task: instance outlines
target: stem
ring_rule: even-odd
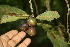
[[[69,10],[69,5],[68,0],[65,0],[66,3],[68,8],[67,19],[67,32],[69,36],[69,38],[68,42],[70,42],[70,35],[68,27],[69,27],[68,22]]]
[[[33,0],[36,8],[36,13],[38,16],[38,8],[36,3],[35,0]]]
[[[50,5],[50,0],[46,0],[46,6],[48,11],[50,11],[51,10]]]
[[[30,5],[30,8],[32,13],[31,17],[34,17],[33,13],[34,13],[33,9],[31,0],[29,1]]]

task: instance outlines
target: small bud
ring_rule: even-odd
[[[21,24],[19,26],[20,29],[24,31],[28,28],[28,26],[26,22],[21,22]]]
[[[34,26],[38,23],[37,22],[35,18],[28,18],[27,20],[27,24],[30,26]]]
[[[27,33],[31,36],[34,36],[36,34],[36,30],[35,27],[29,27],[27,31],[25,32]]]

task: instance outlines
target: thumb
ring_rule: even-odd
[[[3,47],[3,45],[0,37],[0,47]]]

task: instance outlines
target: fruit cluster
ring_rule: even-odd
[[[29,17],[26,22],[22,22],[19,27],[22,31],[24,31],[31,36],[34,36],[36,34],[36,30],[35,27],[37,23],[35,18],[31,17]]]

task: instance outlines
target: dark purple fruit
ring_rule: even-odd
[[[25,22],[21,22],[21,24],[19,26],[20,29],[24,31],[28,28],[28,24]]]
[[[30,26],[34,26],[38,23],[37,22],[35,18],[28,18],[27,20],[27,24]]]
[[[27,31],[25,32],[27,33],[31,36],[34,36],[36,34],[36,30],[35,27],[29,27]]]

